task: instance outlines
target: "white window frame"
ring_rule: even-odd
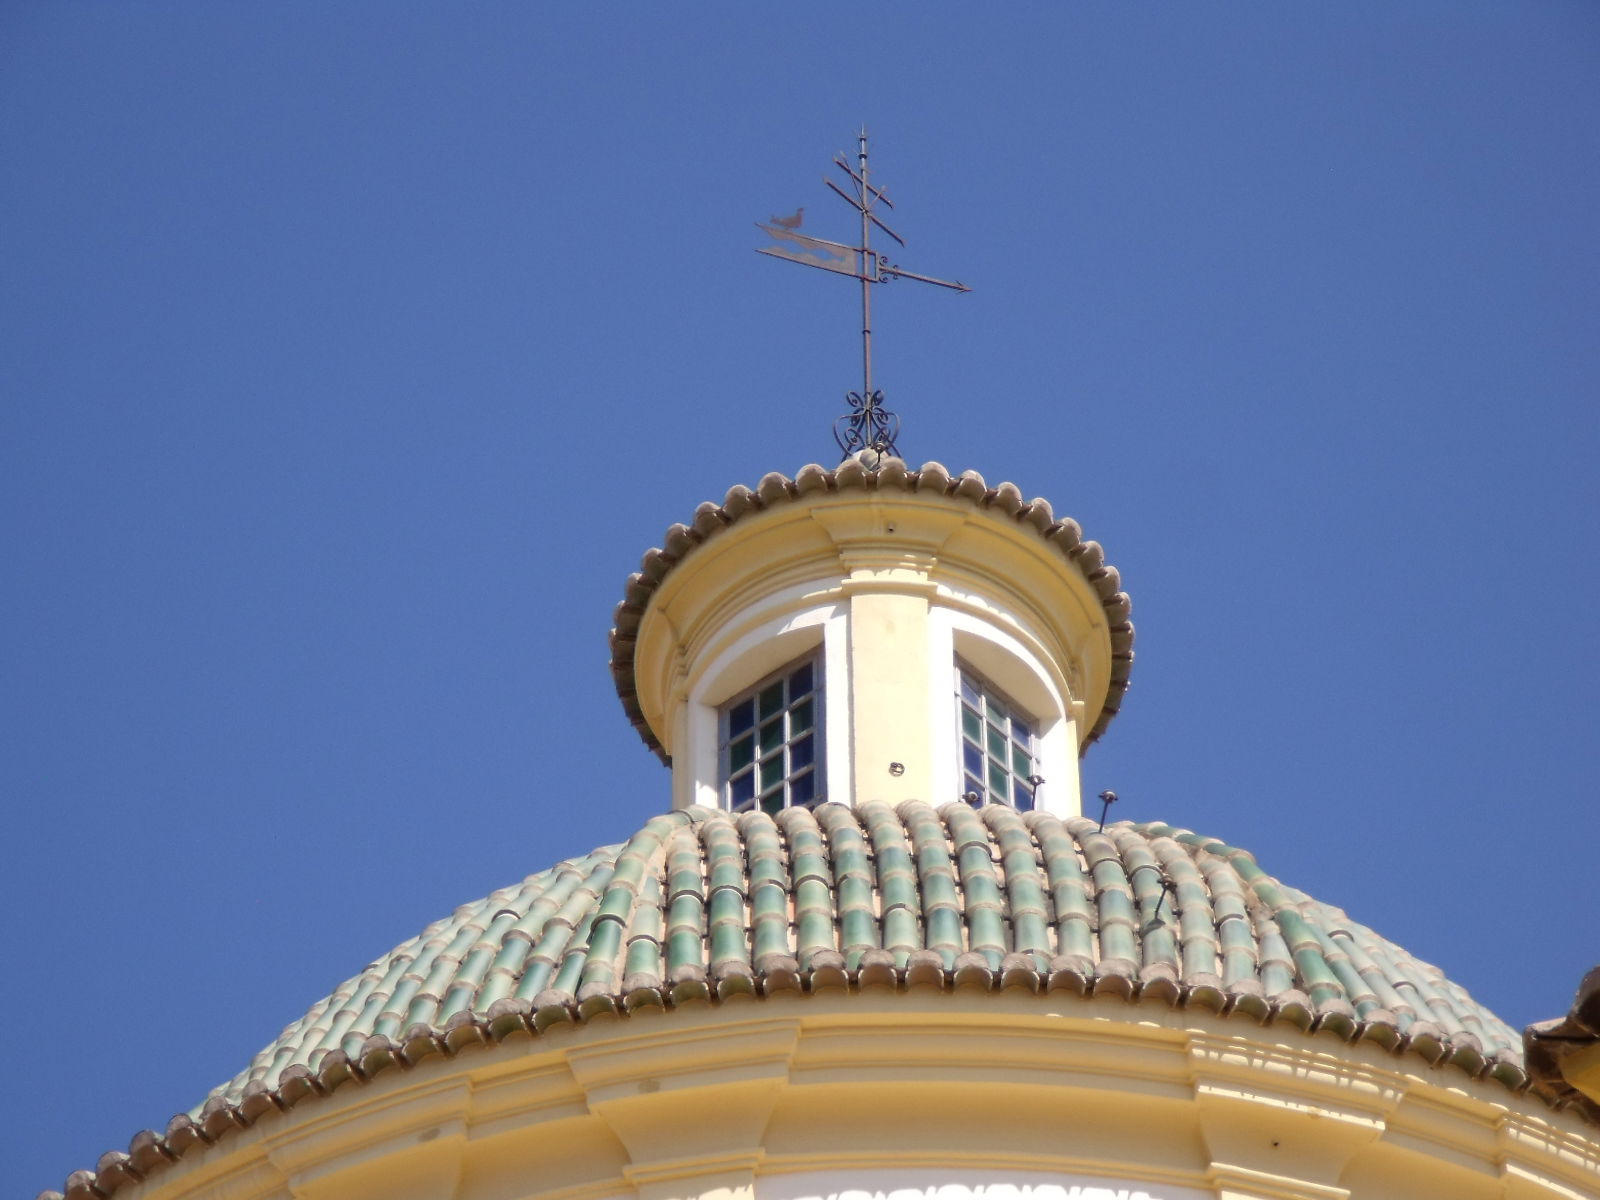
[[[993,685],[1002,697],[1019,698],[1021,711],[1034,721],[1036,773],[1045,780],[1035,794],[1035,809],[1060,817],[1081,815],[1078,731],[1083,705],[1071,697],[1066,676],[1053,665],[1062,655],[1033,637],[1026,623],[979,596],[954,588],[943,588],[931,615],[929,634],[929,720],[934,739],[933,780],[940,795],[956,801],[963,790],[958,714],[953,716],[952,659],[959,659]]]

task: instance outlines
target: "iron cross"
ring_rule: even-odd
[[[824,184],[860,213],[860,244],[854,246],[799,234],[805,209],[798,209],[792,216],[771,218],[770,223],[756,223],[774,242],[757,252],[856,278],[861,286],[863,365],[863,389],[846,394],[851,411],[835,420],[835,437],[845,457],[865,447],[897,455],[898,417],[882,407],[883,394],[873,387],[872,364],[871,286],[901,277],[964,292],[972,290],[961,282],[940,279],[904,270],[870,247],[870,236],[874,225],[903,248],[905,241],[876,214],[878,206],[893,210],[894,205],[882,189],[870,183],[867,130],[863,127],[859,134],[857,162],[853,168],[843,153],[836,155],[833,162],[850,179],[850,188],[841,187],[832,176],[824,176]]]

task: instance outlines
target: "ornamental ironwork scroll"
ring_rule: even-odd
[[[899,417],[882,406],[882,391],[877,391],[865,396],[853,391],[846,394],[846,401],[852,411],[835,418],[834,437],[845,458],[866,448],[899,457],[896,441],[899,430]]]

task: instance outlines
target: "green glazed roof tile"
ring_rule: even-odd
[[[247,1068],[154,1138],[173,1156],[207,1140],[190,1131],[248,1124],[226,1114],[275,1110],[400,1063],[611,1012],[776,989],[957,988],[969,998],[1021,982],[1035,992],[1120,995],[1275,1020],[1414,1053],[1516,1089],[1524,1086],[1521,1037],[1444,976],[1358,923],[1273,878],[1242,850],[1165,825],[1098,824],[1087,819],[909,802],[743,815],[694,808],[651,819],[629,842],[562,863],[438,921],[346,982],[254,1057]]]
[[[653,819],[631,841],[558,866],[456,912],[342,985],[214,1095],[235,1101],[253,1081],[272,1087],[286,1067],[316,1069],[337,1048],[352,1056],[374,1035],[394,1038],[419,1024],[441,1026],[457,1014],[483,1017],[491,1006],[515,1001],[560,1003],[734,975],[761,983],[765,963],[793,963],[803,972],[841,952],[846,971],[884,962],[903,974],[913,955],[933,953],[948,975],[962,962],[983,962],[992,973],[1029,963],[1042,982],[1060,968],[1174,982],[1390,1022],[1400,1034],[1419,1022],[1498,1061],[1517,1061],[1517,1035],[1440,974],[1357,923],[1276,880],[1243,851],[1169,826],[1113,823],[1102,832],[1089,819],[912,804],[787,810],[777,818],[693,810]]]

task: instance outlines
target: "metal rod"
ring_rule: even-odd
[[[834,160],[857,184],[864,184],[864,182],[848,164],[842,156],[836,156]],[[885,192],[875,187],[867,187],[867,191],[874,198],[880,201],[890,208],[894,208],[893,203]]]
[[[903,248],[906,244],[904,239],[875,215],[869,212],[869,219]]]
[[[883,274],[935,284],[963,292],[970,292],[971,288],[957,281],[947,281],[903,270],[888,264],[883,264],[880,269]]]
[[[1117,801],[1118,797],[1114,791],[1106,790],[1099,794],[1099,798],[1103,801],[1103,806],[1099,826],[1099,832],[1103,833],[1110,806]]]
[[[824,183],[837,194],[846,200],[854,208],[859,210],[860,206],[859,200],[837,185],[831,178],[824,176]]]
[[[862,196],[861,206],[861,241],[863,274],[862,283],[863,359],[864,381],[863,397],[869,408],[875,407],[873,399],[871,345],[871,310],[870,305],[871,281],[866,278],[869,263],[876,262],[870,253],[869,244],[871,223],[866,194]],[[859,156],[860,184],[866,192],[870,193],[866,126],[863,125],[859,137]]]

